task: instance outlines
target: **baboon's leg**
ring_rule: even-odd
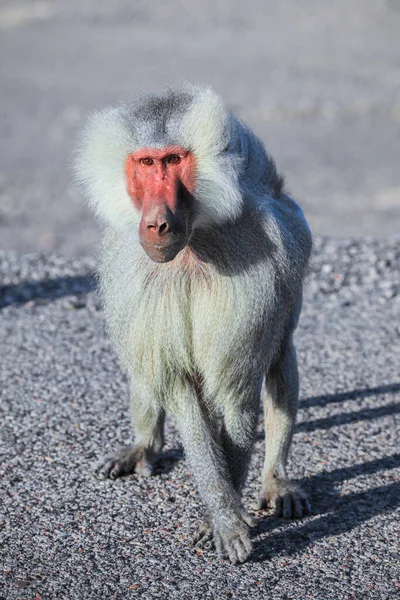
[[[240,492],[245,482],[253,448],[258,417],[260,391],[258,388],[250,399],[240,405],[226,408],[221,430],[221,437],[223,446],[231,477],[232,482],[236,490]]]
[[[286,470],[288,455],[292,439],[297,411],[299,382],[296,355],[291,334],[286,341],[278,361],[272,366],[267,375],[264,402],[266,449],[262,478],[263,478],[258,504],[259,509],[269,506],[273,507],[277,515],[286,518],[298,518],[309,513],[310,509],[306,496],[300,487],[288,480]]]
[[[134,444],[130,446],[119,449],[115,453],[104,458],[96,467],[95,472],[98,477],[115,479],[120,476],[135,472],[145,476],[151,476],[153,465],[160,453],[164,443],[164,427],[165,413],[163,409],[156,409],[149,403],[145,403],[132,392],[131,397],[131,403],[133,422],[136,435]]]
[[[254,442],[256,428],[258,417],[260,390],[260,385],[249,398],[226,404],[221,428],[219,434],[224,457],[232,485],[235,491],[240,494],[242,487],[245,482]],[[215,545],[213,541],[214,536],[212,519],[208,518],[203,522],[194,538],[193,543],[196,547],[211,548]],[[241,517],[244,522],[251,527],[256,524],[250,516],[242,512]]]
[[[194,386],[187,385],[179,395],[175,414],[182,438],[187,459],[193,473],[201,497],[206,507],[212,532],[212,538],[219,556],[223,557],[227,555],[232,563],[243,562],[249,556],[252,546],[248,531],[248,525],[243,518],[240,497],[232,482],[231,475],[216,423]]]

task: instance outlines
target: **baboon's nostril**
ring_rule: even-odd
[[[169,229],[168,224],[166,221],[159,226],[159,234],[163,234],[168,232]]]

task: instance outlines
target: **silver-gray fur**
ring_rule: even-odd
[[[301,308],[302,284],[311,250],[311,236],[300,207],[283,192],[283,181],[259,139],[232,114],[212,89],[189,86],[148,97],[93,115],[82,136],[76,162],[77,176],[88,200],[103,222],[104,231],[100,281],[111,337],[131,381],[133,418],[136,431],[136,444],[105,460],[97,473],[112,478],[135,470],[148,476],[162,447],[165,411],[173,413],[181,433],[186,455],[208,514],[194,542],[207,548],[214,544],[219,554],[235,562],[245,561],[251,550],[247,518],[241,505],[240,492],[245,480],[256,428],[262,384],[266,379],[265,406],[267,447],[259,507],[272,502],[283,517],[302,516],[309,508],[303,492],[286,478],[286,464],[296,416],[298,389],[297,363],[292,338]],[[170,263],[153,263],[140,245],[137,230],[141,215],[127,195],[124,172],[125,157],[142,147],[162,148],[176,143],[193,152],[196,162],[195,215],[189,244]]]

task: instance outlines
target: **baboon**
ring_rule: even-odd
[[[206,518],[194,540],[199,547],[214,547],[220,557],[228,557],[232,563],[244,562],[251,552],[250,521],[241,504],[241,492],[247,473],[258,420],[260,395],[265,380],[266,453],[258,506],[274,505],[278,516],[299,518],[310,510],[303,490],[287,479],[286,466],[296,415],[298,395],[298,374],[293,337],[301,308],[303,280],[311,250],[311,234],[300,207],[285,193],[283,180],[260,140],[227,108],[212,88],[187,85],[158,94],[138,97],[131,102],[93,114],[83,132],[76,158],[77,178],[89,202],[104,226],[99,280],[111,337],[130,382],[132,415],[136,433],[135,444],[105,459],[97,471],[98,476],[114,478],[134,471],[148,477],[164,443],[164,417],[168,410],[177,422],[188,462],[206,509]]]

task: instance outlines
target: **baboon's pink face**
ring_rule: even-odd
[[[193,154],[179,146],[168,146],[162,149],[148,148],[141,149],[127,157],[125,168],[127,183],[127,190],[135,206],[141,213],[139,232],[140,243],[150,258],[156,262],[167,262],[174,259],[186,244],[191,232],[193,220],[193,206],[191,202],[196,180],[195,161]]]

